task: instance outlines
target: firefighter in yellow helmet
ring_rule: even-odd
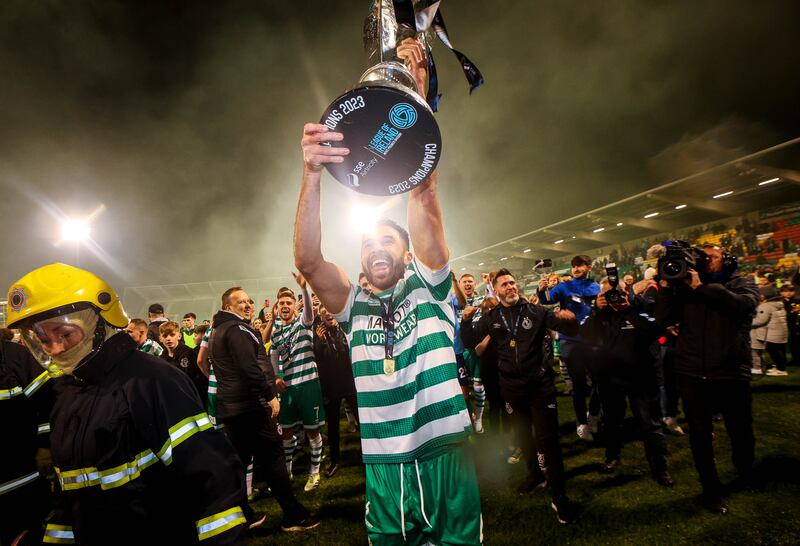
[[[33,271],[12,285],[8,294],[8,326],[20,329],[24,341],[38,362],[54,375],[64,375],[57,380],[58,395],[51,417],[51,450],[62,495],[44,531],[44,543],[101,544],[244,544],[247,525],[241,506],[246,500],[241,462],[224,436],[211,425],[193,385],[184,373],[136,349],[135,342],[121,330],[129,323],[116,293],[106,282],[91,273],[63,264],[51,264]]]

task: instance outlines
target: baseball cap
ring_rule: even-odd
[[[161,304],[157,303],[156,303],[149,305],[148,311],[149,313],[158,314],[163,314],[164,312],[164,308]]]

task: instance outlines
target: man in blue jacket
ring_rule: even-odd
[[[600,285],[589,277],[591,270],[591,259],[585,255],[576,255],[571,261],[573,278],[548,290],[546,280],[539,281],[538,296],[541,303],[545,305],[559,304],[561,310],[569,310],[574,314],[579,324],[583,323],[591,311],[593,303],[600,291]],[[561,358],[565,360],[569,374],[573,382],[572,398],[576,419],[578,437],[585,441],[593,441],[592,432],[596,432],[599,410],[599,399],[594,398],[589,412],[587,412],[586,397],[589,393],[587,382],[586,345],[583,339],[578,335],[570,335],[560,334],[560,342]]]

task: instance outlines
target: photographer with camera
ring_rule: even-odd
[[[712,439],[712,414],[721,410],[731,443],[733,463],[741,480],[746,480],[752,470],[755,443],[752,424],[750,331],[753,316],[759,302],[759,293],[752,279],[737,275],[737,259],[715,245],[694,248],[682,241],[666,241],[666,254],[658,260],[658,274],[661,287],[656,301],[656,318],[660,325],[676,325],[680,327],[674,351],[674,366],[690,430],[690,445],[703,490],[703,504],[711,512],[724,514],[729,511],[715,465]]]
[[[631,298],[629,288],[620,285],[616,266],[612,263],[606,266],[608,279],[603,284],[595,306],[581,329],[581,333],[591,346],[592,354],[591,362],[603,410],[604,420],[605,462],[603,471],[610,474],[619,468],[622,446],[622,428],[627,398],[637,424],[643,435],[646,456],[653,476],[660,485],[671,488],[675,483],[667,470],[667,451],[661,417],[658,377],[659,355],[658,337],[661,331],[654,318],[644,312],[644,301],[639,295]]]

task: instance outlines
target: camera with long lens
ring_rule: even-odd
[[[657,268],[659,279],[669,282],[681,281],[689,277],[689,271],[693,270],[699,273],[704,272],[708,260],[708,256],[701,248],[692,246],[687,242],[679,240],[667,241],[663,244],[666,250],[665,255],[658,259]]]
[[[619,281],[618,270],[614,262],[606,265],[607,281],[611,288],[604,294],[607,303],[612,306],[618,306],[626,303],[626,294],[619,289]]]

